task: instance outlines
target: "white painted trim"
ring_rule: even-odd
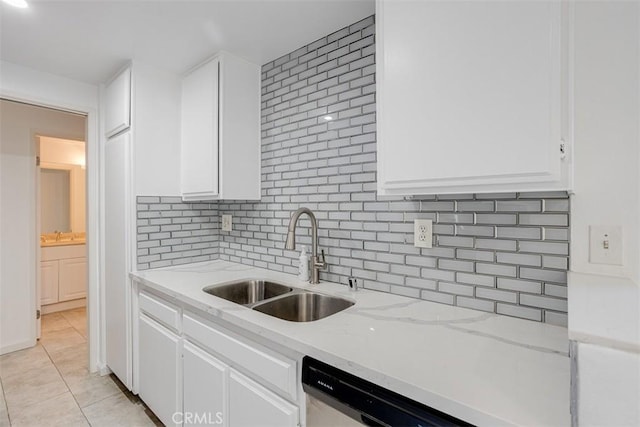
[[[100,376],[103,376],[110,375],[112,372],[106,364],[103,364],[99,365],[97,370]]]
[[[35,204],[36,210],[35,214],[36,224],[35,223],[37,239],[42,234],[41,225],[41,161],[37,161],[35,169]],[[36,244],[35,257],[36,270],[35,279],[36,280],[35,305],[36,310],[40,310],[41,315],[44,314],[41,302],[42,292],[41,279],[41,248]],[[32,139],[35,146],[36,159],[40,159],[41,154],[40,151],[40,137],[36,135],[32,135]],[[36,316],[36,338],[38,341],[41,337],[42,329],[42,316]]]
[[[2,347],[0,347],[0,354],[4,355],[5,354],[20,350],[27,348],[32,347],[36,345],[36,341],[35,339],[33,340],[29,340],[23,341],[6,346]]]
[[[104,347],[100,345],[104,332],[104,324],[100,322],[100,314],[103,310],[103,300],[100,296],[101,282],[101,270],[103,254],[99,246],[103,235],[100,226],[103,207],[99,202],[102,195],[100,187],[100,175],[101,169],[99,151],[99,135],[98,131],[99,125],[99,118],[96,110],[93,114],[89,112],[88,119],[86,153],[87,159],[87,224],[87,234],[88,286],[87,293],[89,357],[89,372],[95,372],[104,360]]]
[[[139,310],[139,284],[136,280],[131,279],[132,298],[131,303],[133,320],[131,325],[132,333],[131,342],[132,364],[132,380],[131,389],[132,393],[137,395],[140,389],[139,382],[139,349],[138,345],[139,339],[139,324],[138,320]]]
[[[78,98],[72,93],[62,93],[53,98],[45,98],[38,91],[37,87],[18,87],[8,88],[3,84],[0,88],[0,97],[11,100],[86,115],[87,121],[86,146],[87,154],[87,248],[88,272],[88,287],[87,291],[89,362],[89,370],[94,373],[104,362],[103,329],[103,325],[100,321],[101,304],[103,300],[100,296],[101,283],[100,274],[100,258],[102,253],[98,243],[103,240],[100,226],[101,208],[99,201],[101,196],[100,185],[100,157],[98,153],[99,141],[98,129],[99,125],[99,115],[96,96],[94,105],[88,105],[82,101],[78,102]],[[15,344],[2,349],[0,353],[32,346],[36,344],[36,324],[34,316],[32,323],[33,339],[20,344]],[[30,290],[35,303],[36,288]],[[61,78],[57,76],[43,74],[42,77]],[[34,262],[34,268],[38,267]]]
[[[101,285],[96,292],[100,303],[97,307],[96,321],[100,326],[100,332],[98,345],[99,351],[97,360],[99,360],[99,371],[102,376],[112,372],[106,364],[106,322],[105,305],[106,297],[104,284],[106,283],[105,268],[99,268],[97,280]],[[98,178],[99,194],[95,201],[99,207],[98,229],[101,237],[106,235],[105,224],[105,146],[106,138],[102,138],[105,133],[105,128],[104,119],[100,118],[98,132],[100,144],[96,151],[97,161],[99,164]],[[104,265],[105,259],[105,238],[100,238],[97,245],[99,252],[101,265]],[[101,84],[98,88],[99,109],[104,112],[105,89],[105,85]],[[87,162],[89,162],[89,152],[87,152]]]

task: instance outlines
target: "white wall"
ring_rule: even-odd
[[[577,423],[582,426],[640,426],[640,300],[640,91],[640,4],[636,2],[597,2],[575,2],[575,193],[572,197],[571,218],[571,271],[569,275],[569,338],[578,342],[577,351],[573,356],[577,362]],[[597,264],[589,262],[589,225],[606,225],[621,226],[623,230],[623,264],[618,266]]]
[[[572,200],[572,228],[571,269],[578,272],[624,277],[640,282],[640,251],[638,214],[639,210],[638,190],[640,179],[638,164],[639,152],[638,117],[638,2],[576,2],[575,69],[575,195]],[[619,225],[623,227],[623,266],[616,266],[589,263],[589,225]]]
[[[0,93],[3,97],[22,100],[26,98],[31,102],[40,105],[69,109],[86,113],[88,108],[97,111],[98,103],[98,88],[92,85],[65,78],[4,61],[0,61]]]
[[[40,147],[40,154],[41,160],[45,162],[56,163],[71,165],[86,166],[85,151],[85,145],[84,141],[79,141],[64,139],[52,138],[44,136],[39,138],[41,146]]]
[[[0,354],[35,344],[35,309],[36,253],[39,249],[39,238],[36,234],[36,166],[35,162],[36,134],[44,134],[71,139],[84,139],[86,132],[86,119],[81,116],[8,101],[0,101],[0,233],[1,237],[0,242]]]

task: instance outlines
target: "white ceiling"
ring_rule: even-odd
[[[170,0],[152,1],[140,0],[118,1],[78,0],[74,1],[30,0],[28,9],[16,9],[1,2],[0,9],[0,59],[39,70],[94,84],[105,81],[129,59],[136,59],[176,73],[182,73],[219,50],[226,50],[259,64],[268,62],[374,13],[374,0],[216,0],[200,1]]]

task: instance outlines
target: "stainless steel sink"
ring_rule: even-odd
[[[258,304],[253,307],[254,310],[285,320],[297,322],[305,322],[318,320],[339,312],[353,305],[355,302],[340,298],[301,290],[292,294]]]
[[[271,281],[265,280],[251,279],[253,280],[243,280],[222,285],[216,285],[203,288],[203,291],[210,294],[233,302],[238,304],[247,305],[255,304],[260,301],[268,299],[291,292],[294,289],[286,285]]]

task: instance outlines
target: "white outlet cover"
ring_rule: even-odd
[[[222,216],[222,231],[228,232],[232,231],[232,215],[224,214]]]
[[[589,226],[589,261],[594,264],[623,265],[623,252],[622,227],[618,226]]]
[[[432,248],[433,232],[432,224],[432,220],[420,219],[416,219],[414,222],[414,246],[424,248]]]

